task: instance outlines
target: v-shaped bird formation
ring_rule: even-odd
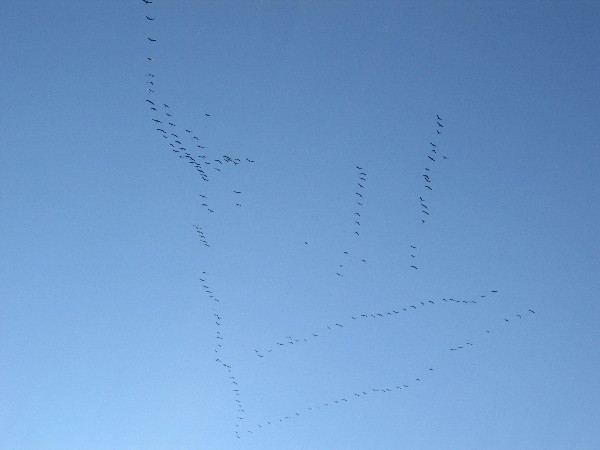
[[[153,67],[158,63],[153,51],[160,43],[159,34],[160,20],[151,9],[156,0],[140,0],[144,3],[143,20],[147,22],[149,33],[144,37],[149,51],[144,57],[149,68],[146,74],[144,84],[147,95],[144,102],[149,111],[152,128],[162,147],[195,172],[202,183],[207,183],[226,172],[234,172],[254,164],[255,160],[245,156],[238,156],[229,151],[218,150],[203,143],[203,135],[194,129],[203,129],[216,119],[211,112],[202,111],[202,123],[182,125],[173,107],[162,97],[160,80]],[[231,406],[236,418],[231,429],[237,438],[253,434],[290,420],[360,401],[366,397],[395,394],[421,386],[436,373],[433,367],[424,367],[421,374],[413,379],[402,379],[391,385],[375,385],[361,386],[341,397],[311,400],[307,405],[291,409],[287,414],[274,415],[272,419],[258,422],[246,412],[251,408],[244,401],[243,389],[228,356],[228,319],[223,311],[223,301],[211,284],[207,272],[203,270],[199,277],[203,293],[212,305],[212,318],[214,330],[214,361],[222,370],[231,388]],[[269,364],[268,356],[275,352],[293,349],[300,345],[317,345],[329,336],[339,333],[354,333],[356,324],[367,323],[377,327],[381,321],[410,321],[414,315],[431,308],[460,307],[476,307],[488,299],[487,294],[470,297],[402,300],[390,309],[370,311],[357,311],[352,315],[335,319],[327,317],[309,333],[297,333],[292,330],[278,341],[255,346],[256,364]],[[349,277],[346,268],[351,264],[355,267],[368,267],[367,255],[361,253],[354,244],[365,238],[363,230],[368,219],[365,206],[368,201],[368,170],[361,164],[356,164],[352,189],[347,190],[353,199],[354,208],[347,212],[346,246],[336,251],[338,264],[331,272],[332,283],[345,283]],[[441,139],[446,123],[440,115],[435,114],[434,137],[426,140],[423,170],[421,176],[422,188],[418,200],[418,220],[424,225],[435,216],[429,200],[435,192],[434,177],[448,157]],[[494,330],[487,329],[467,342],[460,342],[447,349],[453,353],[465,351],[479,343],[487,335],[534,316],[535,312],[530,309],[526,312],[514,313],[503,318]],[[239,208],[244,205],[244,190],[235,188],[229,195],[233,199],[230,205],[215,204],[206,192],[199,193],[199,209],[202,214],[217,214],[224,205]],[[421,266],[418,256],[418,242],[406,242],[409,257],[407,270],[418,270]],[[213,247],[201,224],[193,224],[196,234],[206,251]],[[490,290],[491,298],[495,298],[499,291]],[[309,240],[305,240],[303,245],[310,246]]]

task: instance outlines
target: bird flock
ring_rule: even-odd
[[[161,98],[160,81],[155,68],[157,61],[153,51],[160,42],[156,32],[161,20],[155,16],[152,6],[157,0],[141,0],[144,5],[143,20],[148,24],[148,32],[145,37],[148,47],[148,52],[145,57],[149,69],[146,74],[144,83],[146,91],[145,104],[150,112],[150,119],[156,134],[165,148],[194,171],[203,182],[208,182],[226,171],[235,171],[241,167],[253,165],[256,160],[211,148],[203,143],[202,134],[196,132],[193,128],[203,128],[215,119],[211,113],[202,111],[202,122],[195,127],[181,125],[172,107]],[[222,308],[223,302],[211,285],[207,271],[202,271],[198,278],[204,293],[211,303],[214,329],[214,362],[222,369],[231,389],[232,410],[236,412],[233,430],[235,437],[240,438],[299,417],[357,402],[366,397],[398,393],[418,386],[436,373],[434,367],[426,367],[417,378],[399,380],[391,385],[362,386],[338,398],[318,399],[303,407],[262,422],[252,422],[247,412],[248,408],[243,399],[243,390],[225,350],[227,338],[227,321]],[[485,294],[462,298],[423,299],[407,301],[385,310],[373,311],[362,311],[338,320],[331,320],[309,333],[290,333],[273,343],[253,348],[257,361],[266,361],[271,353],[292,348],[302,344],[316,343],[334,334],[344,332],[351,333],[354,325],[361,323],[371,323],[375,326],[385,320],[397,321],[408,320],[415,314],[430,308],[457,307],[468,307],[481,304],[499,293],[494,289]],[[361,163],[355,166],[355,183],[352,195],[354,207],[351,216],[351,235],[348,240],[350,245],[339,250],[338,264],[331,276],[343,282],[346,273],[348,263],[367,264],[366,255],[351,251],[352,243],[364,238],[362,231],[365,218],[365,204],[367,200],[367,171]],[[435,137],[430,139],[424,156],[423,185],[418,202],[420,223],[424,225],[430,220],[432,213],[428,200],[434,191],[433,185],[434,175],[442,162],[449,158],[440,141],[444,128],[444,121],[438,113],[435,118]],[[462,352],[477,345],[483,338],[496,330],[485,329],[481,334],[466,342],[459,342],[447,349],[451,352]],[[505,317],[497,329],[535,315],[535,311],[529,310]],[[200,193],[200,207],[207,214],[214,214],[219,210],[206,193]],[[414,242],[408,245],[410,258],[409,270],[419,270],[417,248]],[[202,245],[207,248],[213,247],[201,225],[193,224],[194,230]],[[243,205],[243,190],[236,189],[231,192],[235,208]],[[311,245],[306,239],[304,245]]]

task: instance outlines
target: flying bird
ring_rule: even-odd
[[[438,115],[436,115],[438,120],[442,120],[442,118]]]
[[[146,15],[146,18],[151,21],[155,20],[155,18],[152,18]]]
[[[151,42],[155,42],[158,40],[148,37],[147,39]]]
[[[443,127],[443,126],[439,121],[437,122],[436,122],[439,127]]]

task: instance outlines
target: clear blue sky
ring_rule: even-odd
[[[0,449],[600,449],[600,326],[599,152],[600,8],[598,2],[503,2],[165,1],[4,1],[0,4],[0,148]]]

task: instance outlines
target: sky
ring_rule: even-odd
[[[599,155],[596,136],[600,119],[600,8],[597,2],[335,1],[77,1],[5,0],[0,6],[0,88],[3,108],[0,137],[0,449],[591,449],[600,447],[600,327]]]

